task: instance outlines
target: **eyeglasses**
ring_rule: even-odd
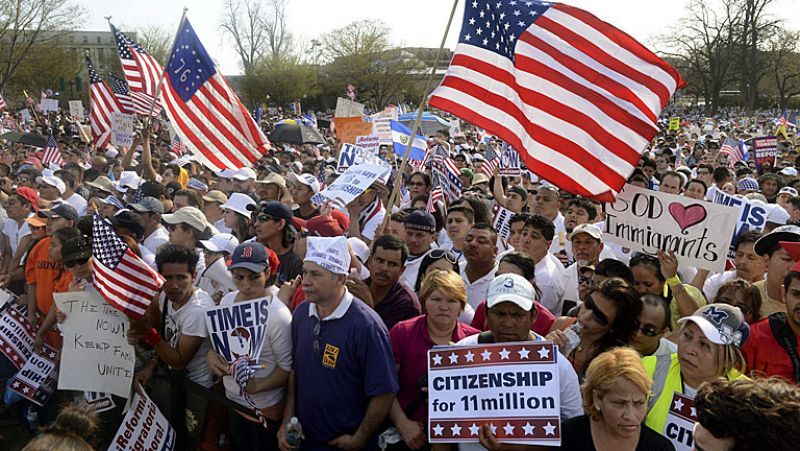
[[[270,215],[263,213],[258,215],[257,214],[256,221],[259,222],[265,222],[273,220],[276,220],[276,218]]]
[[[457,256],[453,253],[448,250],[442,249],[434,249],[430,251],[429,255],[432,260],[438,260],[444,258],[450,263],[454,265],[457,264]]]
[[[655,337],[661,333],[663,329],[656,329],[655,327],[649,326],[645,326],[640,328],[641,333],[646,336],[651,337]]]
[[[315,355],[319,355],[321,350],[320,347],[320,342],[321,322],[322,321],[318,320],[313,329],[314,337],[313,348]]]
[[[90,258],[81,258],[83,259],[79,259],[71,261],[67,263],[64,263],[64,267],[71,268],[77,265],[83,265],[87,263],[89,259]]]
[[[592,314],[595,321],[602,326],[607,326],[610,322],[607,316],[601,311],[597,307],[590,294],[586,296],[584,303],[584,307],[592,311]]]

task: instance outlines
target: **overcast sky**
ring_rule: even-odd
[[[370,18],[382,19],[391,27],[393,42],[416,47],[438,47],[442,37],[453,2],[448,0],[289,0],[288,21],[291,31],[306,42],[325,32],[342,27],[355,20]],[[87,30],[109,30],[104,16],[112,16],[112,20],[119,28],[128,29],[149,25],[159,25],[173,29],[177,28],[183,6],[189,6],[188,17],[209,53],[221,67],[224,74],[241,74],[238,58],[229,41],[225,40],[219,26],[224,0],[197,0],[187,1],[165,0],[138,0],[129,2],[102,0],[75,0],[86,8],[88,15],[81,28]],[[684,13],[687,0],[572,0],[566,3],[585,9],[630,34],[650,47],[660,34],[666,33]],[[777,0],[773,12],[786,20],[791,28],[800,29],[800,15],[796,14],[800,0]],[[456,44],[463,12],[464,0],[460,0],[446,44],[450,49]]]

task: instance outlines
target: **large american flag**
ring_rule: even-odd
[[[43,166],[47,166],[52,163],[52,164],[60,167],[64,165],[63,156],[53,135],[51,134],[48,138],[45,147],[43,151],[43,155],[41,161]]]
[[[0,110],[2,110],[6,108],[6,104],[1,94],[0,97]]]
[[[109,86],[105,82],[94,68],[88,56],[87,55],[86,60],[90,84],[90,122],[92,133],[92,137],[97,149],[105,149],[111,141],[112,113],[122,111],[121,107]]]
[[[675,90],[686,84],[674,69],[628,35],[582,10],[562,4],[537,1],[468,0],[456,50],[445,78],[431,96],[429,105],[448,111],[498,137],[519,151],[527,167],[554,184],[571,192],[603,201],[612,201],[635,167],[648,143],[658,131],[655,120]]]
[[[126,82],[110,73],[109,76],[111,80],[110,85],[122,109],[122,112],[126,114],[133,114],[135,113],[133,100]]]
[[[109,23],[116,40],[117,48],[126,81],[133,101],[134,111],[138,114],[147,115],[153,107],[153,115],[157,116],[161,110],[161,106],[158,102],[153,106],[154,101],[158,82],[163,72],[163,68],[157,60],[122,32]]]
[[[134,253],[123,241],[107,221],[95,213],[93,224],[92,251],[94,285],[97,290],[108,303],[132,318],[137,319],[142,317],[151,301],[164,283],[164,278]]]
[[[270,145],[268,140],[219,72],[192,28],[187,18],[180,27],[167,68],[167,75],[163,88],[163,101],[167,115],[181,140],[202,164],[214,170],[249,167],[265,153]]]

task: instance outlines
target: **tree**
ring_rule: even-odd
[[[70,0],[5,0],[0,3],[0,92],[15,76],[17,71],[24,62],[36,54],[32,49],[39,46],[46,46],[55,42],[62,37],[65,31],[74,30],[82,13],[82,9]]]
[[[752,112],[757,106],[759,85],[763,77],[767,75],[767,61],[763,50],[769,36],[777,32],[780,22],[769,15],[767,9],[775,0],[735,0],[735,7],[740,18],[736,32],[736,37],[738,62],[737,66],[740,90],[744,107],[748,112]]]
[[[782,28],[769,37],[766,58],[767,66],[770,82],[768,86],[772,87],[778,100],[778,105],[781,110],[785,110],[792,97],[800,95],[800,53],[798,53],[798,45],[800,41],[800,32]]]
[[[302,63],[299,57],[290,55],[262,57],[253,68],[251,76],[245,77],[243,83],[243,89],[251,105],[257,105],[266,101],[270,104],[282,106],[296,100],[317,95],[319,91],[317,83],[317,67],[312,65]]]
[[[177,26],[170,28],[159,26],[152,25],[141,27],[137,31],[137,43],[164,66],[167,62],[171,52]]]
[[[225,34],[232,39],[235,48],[240,57],[242,68],[246,76],[252,71],[259,59],[267,55],[271,57],[285,57],[292,51],[292,36],[286,23],[286,0],[226,0],[221,26]]]
[[[327,33],[320,37],[321,57],[327,63],[321,76],[323,85],[328,94],[341,95],[349,83],[357,87],[359,101],[369,103],[376,109],[381,108],[404,91],[413,90],[416,74],[423,73],[426,66],[412,53],[391,45],[388,38],[390,30],[384,22],[377,20],[364,20],[354,22],[342,28]]]

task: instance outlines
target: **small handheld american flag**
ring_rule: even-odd
[[[43,151],[42,164],[45,166],[52,164],[60,167],[64,165],[64,162],[62,154],[53,135],[50,135],[46,143],[46,146]]]
[[[165,280],[159,273],[154,270],[130,249],[108,223],[101,217],[95,214],[93,225],[93,240],[92,251],[94,286],[101,295],[107,302],[133,319],[138,319],[142,317],[151,301],[159,291]]]

